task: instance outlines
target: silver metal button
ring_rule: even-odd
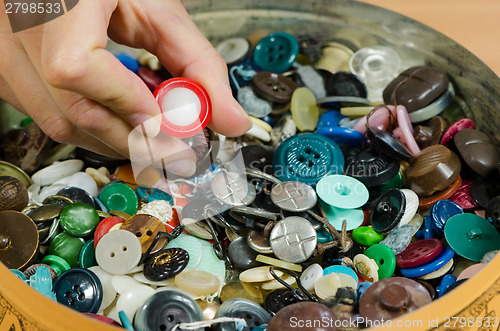
[[[289,182],[284,182],[274,185],[271,192],[271,199],[275,205],[286,211],[298,212],[307,210],[313,207],[317,201],[316,193],[312,187],[304,183],[293,181],[287,181]]]
[[[288,262],[297,263],[303,262],[309,258],[313,253],[317,244],[317,234],[310,222],[303,218],[302,217],[292,216],[283,219],[276,224],[272,230],[270,236],[270,245],[275,255],[280,259]]]
[[[215,197],[222,203],[229,206],[244,206],[253,202],[255,198],[256,194],[255,188],[247,182],[246,177],[237,173],[231,172],[222,172],[214,177],[211,183],[211,190]]]

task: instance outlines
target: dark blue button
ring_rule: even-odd
[[[136,188],[136,192],[139,198],[143,201],[147,203],[152,202],[150,201],[163,200],[168,202],[173,205],[173,200],[172,196],[163,191],[156,188],[145,186],[139,186]]]
[[[257,72],[264,71],[261,67],[254,63],[249,59],[247,59],[241,63],[234,65],[229,68],[230,85],[233,91],[235,92],[241,88],[251,84],[254,76]]]
[[[73,268],[62,273],[56,280],[54,284],[53,290],[56,296],[57,301],[62,304],[80,312],[87,313],[96,313],[99,311],[102,301],[103,291],[101,283],[98,277],[91,270],[77,268]]]
[[[338,145],[330,139],[321,135],[315,134],[301,134],[289,138],[279,145],[275,153],[273,160],[273,169],[276,177],[283,181],[299,181],[310,185],[314,185],[324,176],[336,174],[342,174],[344,167],[344,157]]]
[[[294,63],[299,51],[299,46],[297,41],[294,36],[284,32],[275,32],[261,39],[254,49],[253,54],[253,58],[254,62],[266,71],[281,73],[290,68],[293,63]]]
[[[431,217],[432,222],[430,223],[434,231],[441,237],[444,235],[444,228],[446,221],[455,215],[464,213],[463,209],[456,203],[452,201],[448,200],[440,200],[435,203],[431,208],[429,213],[430,219]]]
[[[424,264],[417,267],[411,268],[400,268],[401,274],[405,277],[409,277],[409,278],[422,276],[430,273],[442,267],[452,259],[455,253],[450,246],[445,246],[443,250],[437,257],[430,261]]]
[[[337,127],[326,127],[318,129],[315,132],[318,134],[324,135],[339,144],[344,144],[350,146],[348,147],[353,147],[361,145],[364,136],[361,132],[349,128],[336,126]]]
[[[339,121],[345,117],[337,110],[331,110],[322,114],[319,118],[317,125],[317,129],[337,126],[339,125]]]
[[[131,57],[125,54],[122,54],[115,57],[128,69],[134,72],[135,73],[137,73],[140,67],[138,61]]]
[[[423,226],[419,229],[415,235],[416,239],[420,240],[422,239],[439,238],[443,235],[439,235],[434,229],[431,223],[432,223],[430,216],[425,216],[424,218],[424,222]]]
[[[180,323],[189,323],[203,320],[203,314],[199,305],[187,295],[178,291],[163,291],[155,294],[148,299],[140,309],[135,313],[134,324],[136,331],[163,330],[170,330],[176,325]]]
[[[55,195],[60,195],[68,198],[74,202],[72,203],[84,203],[88,204],[94,208],[95,208],[95,202],[93,198],[88,194],[88,192],[80,188],[76,187],[68,187],[63,189],[62,189]]]

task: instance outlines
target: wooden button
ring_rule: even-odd
[[[148,249],[153,242],[157,234],[161,231],[165,232],[166,230],[165,226],[156,218],[150,215],[142,214],[137,214],[126,221],[121,225],[121,229],[126,230],[136,235],[136,237],[140,240],[142,247],[142,254],[146,253]],[[161,236],[157,243],[153,248],[153,253],[164,247],[167,241],[167,237]]]

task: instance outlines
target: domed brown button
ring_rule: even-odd
[[[0,176],[0,210],[11,210],[20,211],[28,205],[28,195],[27,190],[23,183],[19,179],[9,176]]]
[[[417,143],[421,149],[434,145],[439,143],[445,131],[447,130],[448,126],[447,122],[440,116],[435,116],[428,121],[425,125],[419,125],[415,127],[414,132],[414,136]]]
[[[333,311],[324,305],[312,302],[300,302],[285,307],[278,312],[270,321],[267,328],[268,331],[278,331],[297,330],[310,331],[317,330],[332,331],[336,330],[335,322],[337,319]],[[327,321],[327,323],[322,323],[318,328],[318,321]]]
[[[39,241],[38,231],[34,222],[27,216],[19,212],[13,211],[0,211],[0,260],[8,269],[24,269],[34,261],[38,253]]]
[[[473,129],[464,129],[455,134],[454,141],[456,146],[460,154],[466,163],[477,173],[482,176],[488,176],[497,170],[498,163],[500,162],[500,153],[496,148],[491,138],[486,134],[480,131]]]
[[[377,320],[387,320],[392,319],[417,309],[431,302],[431,298],[428,291],[424,286],[413,280],[401,277],[393,277],[383,279],[373,284],[363,293],[359,305],[359,311],[361,316],[368,320],[374,321]]]
[[[431,103],[447,90],[449,82],[446,73],[438,68],[422,66],[410,68],[403,72],[390,83],[386,87],[383,92],[383,99],[386,104],[404,105],[409,113],[418,110]]]
[[[461,170],[461,164],[457,155],[443,145],[433,145],[422,150],[421,153],[410,160],[410,166],[406,171],[406,175],[411,189],[421,196],[429,196],[436,192],[448,188],[456,179],[459,175]]]

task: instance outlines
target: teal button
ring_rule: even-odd
[[[89,268],[98,265],[97,260],[96,262],[94,243],[94,239],[91,239],[84,244],[80,252],[79,257],[79,264],[81,268]]]
[[[85,203],[75,203],[64,207],[60,214],[60,223],[65,232],[73,236],[78,237],[84,237],[92,233],[98,224],[99,222],[99,216],[97,212],[94,208],[89,205]]]
[[[280,144],[276,150],[273,160],[273,168],[275,176],[282,181],[299,181],[313,186],[324,176],[342,173],[344,168],[344,156],[338,145],[330,139],[326,137],[312,133],[310,134],[301,134],[290,137]]]
[[[253,51],[253,61],[265,71],[269,71],[277,73],[281,73],[289,69],[296,59],[299,51],[299,45],[294,36],[284,32],[276,32],[264,37],[255,47]]]
[[[139,186],[136,188],[136,192],[139,198],[144,202],[148,203],[152,201],[161,200],[162,200],[166,201],[173,205],[173,200],[172,196],[165,192],[159,189],[153,187],[145,186]]]
[[[346,230],[349,231],[357,228],[363,223],[364,219],[364,213],[362,209],[347,209],[337,208],[330,205],[321,200],[320,199],[320,204],[322,208],[324,213],[330,224],[340,231],[342,229],[343,221],[346,220]]]
[[[355,271],[351,268],[344,265],[331,265],[323,270],[323,275],[327,275],[333,273],[340,273],[345,274],[351,277],[357,282],[358,282],[358,277]]]
[[[113,211],[115,210],[124,212],[130,215],[134,215],[138,209],[138,198],[136,192],[132,188],[125,184],[117,182],[110,184],[103,188],[99,196],[99,200],[104,204],[109,211]]]
[[[316,191],[319,197],[326,203],[336,208],[351,209],[358,208],[364,205],[368,201],[369,195],[368,189],[366,187],[362,182],[352,177],[344,175],[329,175],[319,180],[316,186]]]

